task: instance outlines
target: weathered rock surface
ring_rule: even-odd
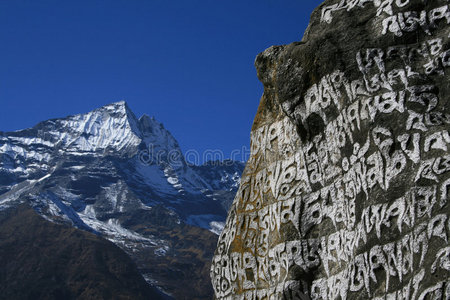
[[[251,144],[252,152],[215,253],[210,274],[217,299],[371,299],[450,299],[449,269],[450,265],[448,237],[450,226],[448,197],[450,182],[449,126],[450,120],[450,41],[450,13],[449,0],[328,0],[312,13],[311,21],[302,41],[283,46],[273,46],[257,56],[255,63],[258,75],[265,89],[252,130]]]

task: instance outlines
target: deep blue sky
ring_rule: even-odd
[[[115,101],[126,100],[138,117],[144,113],[154,116],[168,128],[179,142],[183,150],[195,149],[201,152],[207,149],[222,149],[227,157],[231,151],[249,145],[250,130],[263,89],[257,78],[253,63],[257,54],[272,45],[300,41],[313,10],[322,0],[262,0],[256,1],[232,0],[189,1],[163,0],[76,0],[71,1],[51,0],[0,0],[0,131],[10,131],[30,127],[42,120],[85,112]]]

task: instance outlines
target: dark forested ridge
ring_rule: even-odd
[[[0,212],[0,299],[164,299],[156,289],[147,284],[138,271],[135,264],[120,248],[98,236],[72,227],[51,223],[40,216],[32,209],[23,205]]]

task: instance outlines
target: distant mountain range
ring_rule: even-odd
[[[192,166],[187,163],[175,138],[156,120],[145,115],[138,119],[125,102],[117,102],[100,108],[88,113],[44,121],[29,129],[12,132],[0,132],[0,210],[5,211],[25,203],[47,220],[91,232],[111,241],[124,250],[134,261],[147,282],[176,299],[208,299],[213,297],[209,279],[209,265],[217,240],[217,236],[223,228],[227,212],[237,190],[245,164],[237,161],[210,162],[200,166]]]

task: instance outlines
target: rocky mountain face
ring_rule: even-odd
[[[252,152],[243,175],[238,193],[230,209],[225,228],[220,236],[211,269],[213,285],[217,299],[450,299],[449,193],[450,179],[449,129],[450,117],[450,6],[447,0],[327,0],[314,11],[302,41],[283,46],[273,46],[257,56],[255,64],[259,78],[264,86],[264,92],[252,130],[251,145]]]
[[[231,162],[231,168],[227,163],[194,167],[187,163],[176,140],[158,121],[145,115],[138,119],[124,102],[117,102],[87,113],[64,118],[45,121],[29,129],[12,132],[0,132],[0,211],[26,203],[47,219],[57,223],[70,224],[77,228],[95,233],[113,242],[124,250],[134,259],[145,279],[151,284],[177,299],[211,298],[212,292],[209,276],[209,266],[218,234],[223,227],[231,195],[236,192],[244,165],[239,162]]]
[[[228,211],[233,201],[240,183],[241,175],[244,169],[245,164],[239,161],[227,160],[222,161],[211,161],[199,166],[192,166],[197,173],[204,178],[207,178],[212,190],[207,191],[207,196],[211,198],[215,201],[219,200],[223,208]]]
[[[0,271],[0,299],[138,299],[167,299],[155,288],[150,287],[142,277],[132,260],[119,248],[112,243],[94,234],[67,226],[54,224],[44,219],[28,206],[20,206],[0,211],[0,262],[2,267]]]

